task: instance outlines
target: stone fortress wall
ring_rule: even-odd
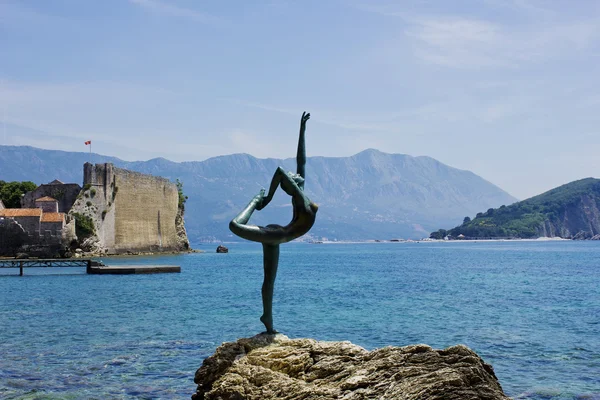
[[[178,187],[167,179],[116,168],[111,163],[93,165],[87,162],[84,166],[84,185],[82,193],[76,201],[71,212],[89,216],[93,219],[99,247],[109,253],[177,251],[179,242],[175,223],[178,210]]]

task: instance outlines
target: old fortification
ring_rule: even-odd
[[[71,217],[91,220],[94,233],[87,242],[91,251],[102,253],[116,254],[136,252],[153,252],[186,250],[190,247],[186,237],[180,237],[176,223],[178,219],[183,223],[180,214],[178,189],[176,185],[167,179],[116,168],[110,163],[93,165],[87,162],[84,166],[83,189],[70,212]]]

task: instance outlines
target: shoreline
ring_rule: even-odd
[[[363,240],[317,241],[313,242],[305,241],[293,241],[288,244],[299,244],[303,245],[307,244],[314,245],[318,245],[323,244],[327,245],[336,244],[397,244],[420,243],[459,243],[492,242],[551,242],[574,241],[581,241],[583,242],[591,240],[580,240],[568,239],[556,237],[554,238],[518,239],[483,239],[461,240],[450,240],[428,239],[417,239],[377,240],[371,239]],[[230,245],[241,244],[246,242],[228,241],[218,242],[220,243]],[[206,250],[200,250],[201,253]]]
[[[391,243],[396,244],[419,243],[469,243],[492,242],[551,242],[574,241],[573,239],[557,238],[547,238],[525,239],[484,239],[462,240],[449,240],[429,239],[411,240],[413,239],[403,240],[381,240],[349,241],[321,241],[317,243],[303,242],[298,242],[296,243],[311,244],[389,244]]]

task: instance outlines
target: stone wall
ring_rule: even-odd
[[[36,217],[15,217],[8,218],[0,217],[0,256],[14,256],[20,253],[24,253],[31,257],[39,257],[43,258],[64,256],[64,243],[63,236],[65,232],[60,230],[56,231],[56,226],[43,226],[41,232],[39,229],[40,226],[39,217],[37,219],[37,224],[33,221]],[[27,232],[20,223],[31,224],[30,229],[37,226],[38,230],[34,232]],[[50,228],[45,230],[43,228]]]
[[[52,235],[55,235],[60,237],[62,234],[62,230],[64,226],[64,222],[41,222],[40,227],[40,229],[42,233],[43,234],[48,231],[52,233]]]
[[[0,256],[15,256],[23,244],[27,243],[28,239],[28,236],[21,225],[16,221],[10,218],[4,218],[0,217]]]
[[[84,187],[70,214],[78,213],[90,217],[94,222],[98,242],[98,247],[111,254],[134,252],[154,252],[179,250],[177,232],[175,223],[178,210],[178,194],[176,185],[166,179],[117,168],[110,164],[91,164],[87,162],[84,166]]]
[[[115,217],[115,248],[117,252],[131,250],[176,250],[178,241],[175,224],[178,208],[178,194],[176,185],[166,179],[143,174],[121,169],[115,169],[114,191]]]
[[[68,213],[77,198],[77,197],[81,190],[81,186],[73,183],[68,184],[56,183],[52,183],[48,184],[43,184],[34,190],[25,194],[21,201],[21,208],[33,208],[37,207],[34,200],[47,196],[54,198],[58,201],[58,212]]]
[[[58,213],[58,203],[57,201],[51,202],[53,201],[36,201],[35,204],[35,208],[40,208],[45,212],[54,213]]]
[[[39,234],[40,230],[41,219],[39,215],[37,216],[19,216],[11,217],[30,235],[34,235]]]

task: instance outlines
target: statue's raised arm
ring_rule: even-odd
[[[310,118],[310,113],[303,112],[301,119],[298,147],[296,159],[297,161],[297,174],[301,176],[304,180],[305,178],[306,151],[305,146],[305,137],[306,123]],[[298,183],[298,185],[301,189],[304,189],[304,182]]]

